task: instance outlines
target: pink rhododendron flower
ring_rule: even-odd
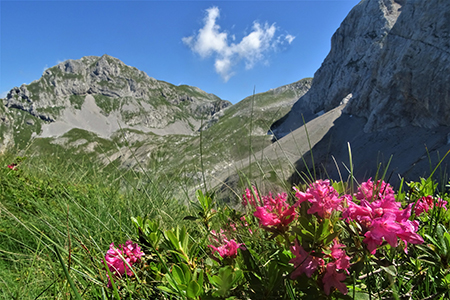
[[[324,265],[323,259],[318,257],[313,256],[306,252],[301,245],[300,246],[296,239],[294,245],[290,247],[291,251],[296,257],[291,259],[288,263],[293,263],[295,268],[290,277],[294,279],[305,273],[307,277],[311,277],[318,267]]]
[[[246,187],[245,193],[242,197],[242,204],[245,208],[246,207],[250,204],[251,206],[256,207],[258,206],[258,202],[260,203],[261,201],[258,194],[257,189],[254,187],[252,187],[253,191],[257,198],[256,201],[251,190],[247,188]]]
[[[299,199],[299,204],[305,201],[311,202],[311,207],[306,211],[310,214],[317,213],[318,217],[325,218],[329,217],[334,210],[343,211],[342,201],[343,203],[343,198],[339,196],[338,192],[331,186],[329,180],[318,180],[311,184],[309,188],[304,192],[299,191],[295,186],[294,189],[296,192],[295,196]]]
[[[348,292],[347,286],[343,283],[342,283],[346,278],[345,274],[341,273],[338,272],[335,263],[329,262],[326,267],[326,272],[322,280],[322,281],[324,285],[324,291],[326,295],[329,295],[331,291],[331,287],[334,287],[338,289],[342,294],[346,295]]]
[[[225,234],[224,235],[225,231],[221,229],[219,233],[213,230],[211,232],[213,238],[212,242],[218,246],[212,245],[207,245],[212,249],[212,253],[218,252],[221,257],[224,258],[235,258],[237,255],[237,250],[238,248],[245,249],[245,248],[242,243],[238,243],[233,239],[229,240]]]
[[[213,237],[213,241],[214,241],[218,244],[222,244],[225,239],[227,238],[224,233],[226,232],[222,229],[221,228],[218,234],[215,230],[211,230],[210,232]],[[211,242],[211,239],[210,240]]]
[[[295,210],[295,205],[291,206],[286,202],[287,198],[287,193],[282,193],[273,198],[271,193],[269,196],[263,197],[263,201],[265,205],[262,207],[257,207],[255,213],[254,211],[254,216],[259,219],[260,226],[270,231],[275,231],[284,232],[288,229],[288,225],[294,220],[297,214]]]
[[[107,264],[109,269],[114,276],[121,277],[126,273],[128,276],[132,276],[133,273],[124,260],[131,266],[135,263],[139,261],[144,254],[139,246],[135,243],[130,240],[123,245],[120,245],[116,248],[112,242],[110,245],[110,247],[105,256],[105,260]],[[108,275],[109,280],[108,287],[111,287],[111,280]]]
[[[438,198],[436,202],[436,207],[442,207],[446,210],[447,210],[446,205],[447,205],[447,201],[442,200],[444,199]]]
[[[222,245],[218,247],[216,247],[212,245],[208,245],[208,247],[212,248],[213,252],[212,253],[218,252],[221,257],[224,258],[235,258],[237,255],[237,249],[242,248],[240,249],[245,249],[242,245],[244,244],[240,243],[239,244],[233,239],[229,240],[231,241],[226,240],[223,242],[226,242]]]
[[[382,244],[383,238],[393,247],[397,247],[397,235],[402,232],[401,226],[396,222],[396,216],[391,213],[385,213],[381,218],[377,218],[372,222],[372,226],[370,231],[366,232],[364,241],[368,246],[368,250],[373,254],[375,253],[378,246]]]
[[[428,213],[428,211],[434,207],[434,201],[433,196],[429,195],[425,197],[423,197],[417,201],[415,208],[415,213],[417,216],[424,212],[424,211]],[[446,206],[447,202],[440,198],[439,197],[436,201],[436,207],[442,207],[446,210],[447,210]]]
[[[13,170],[17,170],[17,166],[14,162],[13,164],[6,166],[10,169]]]
[[[239,219],[243,222],[243,226],[245,227],[249,227],[249,224],[248,223],[245,217],[246,216],[243,216]],[[253,234],[252,230],[249,228],[248,229],[249,233],[252,234]]]
[[[330,256],[335,260],[336,268],[342,270],[344,270],[349,274],[348,268],[350,267],[350,257],[346,255],[345,251],[341,248],[345,248],[345,245],[341,244],[335,239],[331,248],[331,252]]]
[[[400,202],[395,201],[395,196],[391,186],[387,183],[378,181],[376,187],[370,179],[362,184],[355,195],[356,199],[360,199],[360,204],[355,204],[350,197],[346,198],[348,207],[344,210],[342,217],[348,221],[356,221],[361,225],[365,237],[364,241],[367,245],[369,250],[373,255],[376,251],[377,247],[381,245],[384,240],[393,247],[397,246],[398,242],[397,238],[400,238],[405,244],[405,252],[407,251],[406,247],[407,243],[419,244],[424,241],[416,232],[418,228],[418,222],[409,220],[411,213],[411,204],[406,208],[402,210]]]
[[[233,229],[231,230],[236,231],[237,229],[236,230],[236,225],[233,223],[229,223],[229,226]]]
[[[423,238],[418,234],[416,233],[419,227],[419,223],[417,220],[411,221],[412,220],[408,220],[404,222],[400,223],[402,230],[398,235],[399,238],[405,243],[405,247],[404,249],[405,253],[409,253],[407,251],[407,243],[416,244],[420,244],[424,242]]]
[[[363,182],[359,188],[355,196],[359,201],[364,199],[370,202],[376,201],[382,199],[385,201],[395,201],[395,195],[394,191],[390,185],[390,184],[380,180],[377,181],[376,186],[370,178],[367,182]]]

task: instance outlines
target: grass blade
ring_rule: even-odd
[[[68,269],[67,269],[61,256],[57,247],[55,246],[54,245],[54,249],[56,253],[62,267],[64,271],[66,277],[77,300],[83,300],[78,292],[76,287],[72,279],[69,274]]]

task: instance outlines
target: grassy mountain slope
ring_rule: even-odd
[[[311,84],[312,78],[306,78],[294,83],[248,97],[233,106],[214,95],[206,93],[195,87],[183,85],[177,86],[151,78],[135,68],[127,66],[117,59],[105,55],[101,57],[85,57],[80,60],[64,62],[45,71],[43,76],[31,84],[12,89],[0,110],[1,147],[21,155],[35,156],[48,155],[75,161],[98,161],[112,168],[139,170],[141,172],[150,168],[158,161],[160,171],[175,177],[184,178],[187,190],[195,189],[206,180],[208,188],[212,188],[229,176],[235,176],[240,166],[236,166],[235,162],[244,160],[272,143],[271,124],[285,115],[296,100],[306,93]]]

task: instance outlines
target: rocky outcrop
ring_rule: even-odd
[[[450,123],[450,2],[445,0],[363,0],[355,6],[332,37],[330,52],[314,76],[311,89],[295,103],[290,112],[272,125],[272,130],[281,141],[291,139],[294,131],[304,131],[304,123],[310,134],[318,126],[327,132],[319,141],[311,144],[311,153],[305,153],[295,164],[298,174],[315,165],[315,169],[324,171],[323,175],[339,180],[341,175],[346,177],[346,171],[342,164],[349,165],[349,144],[352,150],[353,174],[358,180],[365,180],[387,169],[386,174],[393,184],[399,183],[401,178],[408,180],[416,180],[420,177],[427,177],[449,149],[448,137]],[[342,115],[332,122],[318,121],[338,107],[343,108]],[[441,166],[442,170],[449,167],[450,159],[446,157]],[[294,174],[291,179],[296,184],[300,179]],[[310,141],[316,137],[307,137]]]
[[[207,93],[195,87],[187,86],[176,86],[150,77],[144,72],[126,65],[122,61],[107,55],[101,57],[91,56],[84,57],[78,60],[68,60],[46,70],[40,79],[35,81],[28,85],[13,88],[4,100],[6,107],[23,110],[45,121],[52,122],[59,121],[64,122],[64,116],[72,116],[78,114],[73,110],[81,110],[86,96],[93,96],[97,105],[106,118],[112,116],[118,120],[113,122],[133,126],[162,129],[175,122],[181,121],[193,132],[192,127],[197,126],[191,120],[210,117],[231,103],[223,100],[212,94]]]
[[[450,125],[450,32],[450,2],[445,0],[363,0],[350,12],[332,38],[330,52],[315,75],[310,91],[296,103],[287,117],[276,124],[273,129],[279,138],[303,125],[301,114],[307,115],[310,119],[315,117],[317,113],[328,111],[338,106],[347,96],[348,104],[343,112],[367,119],[363,129],[366,133],[410,125],[423,128],[433,128],[443,125]]]

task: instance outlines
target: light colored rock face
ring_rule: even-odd
[[[275,131],[280,137],[302,125],[298,120],[302,113],[316,113],[330,110],[338,106],[347,95],[353,94],[343,112],[365,118],[367,122],[364,126],[365,133],[410,125],[425,128],[433,128],[441,125],[450,126],[450,0],[362,0],[348,15],[332,38],[331,50],[319,70],[315,73],[312,86],[308,93],[297,101],[287,118],[279,123]]]
[[[101,130],[101,136],[109,136],[111,129],[121,123],[125,127],[129,127],[146,132],[153,129],[165,132],[185,134],[187,132],[191,133],[197,129],[195,125],[197,119],[210,117],[231,103],[194,87],[186,86],[176,86],[150,77],[144,72],[126,65],[119,60],[107,55],[101,57],[91,56],[84,57],[78,60],[68,60],[46,70],[40,79],[29,84],[13,88],[4,100],[7,107],[23,110],[45,121],[56,122],[59,126],[51,125],[45,127],[45,136],[67,131],[62,127],[81,128],[90,130],[92,126],[86,126],[87,122],[77,122],[85,120],[86,110],[85,100],[87,96],[96,108],[94,119],[102,123],[101,129],[108,124],[112,124],[108,130]],[[174,128],[173,124],[178,124],[179,132],[172,132]],[[166,130],[169,127],[173,129]]]

